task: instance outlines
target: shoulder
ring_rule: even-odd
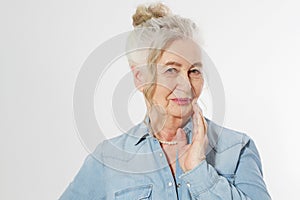
[[[120,135],[103,141],[99,144],[98,145],[93,153],[94,156],[101,157],[112,157],[119,158],[122,160],[127,159],[129,155],[138,151],[138,146],[135,145],[140,138],[145,134],[147,133],[147,128],[142,124],[144,123],[139,123],[124,133],[121,133]]]
[[[208,127],[208,131],[207,133],[209,138],[210,144],[211,147],[216,151],[220,153],[234,147],[237,147],[242,148],[250,142],[254,142],[252,140],[246,133],[222,126],[206,118],[207,123]]]
[[[241,159],[244,159],[244,162],[251,163],[250,159],[254,159],[257,165],[257,166],[261,167],[260,158],[259,154],[253,140],[245,133],[228,128],[219,125],[209,120],[208,123],[208,135],[211,149],[208,160],[215,168],[220,174],[234,174]]]

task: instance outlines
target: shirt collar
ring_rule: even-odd
[[[138,129],[137,138],[137,143],[136,141],[135,146],[139,145],[142,141],[144,141],[147,137],[152,136],[152,135],[149,128],[149,124],[150,120],[149,117],[146,117],[143,122],[141,122]],[[187,135],[188,142],[190,143],[191,141],[191,134],[193,126],[192,121],[192,119],[191,116],[186,124],[183,128],[183,129]]]

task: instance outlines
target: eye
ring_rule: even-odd
[[[188,73],[197,74],[201,74],[201,71],[197,69],[192,69],[188,71],[190,72]]]
[[[166,70],[166,74],[167,73],[173,74],[178,72],[179,71],[175,68],[169,68]]]
[[[200,69],[195,68],[190,70],[189,71],[189,76],[193,78],[197,78],[202,76],[202,73]]]

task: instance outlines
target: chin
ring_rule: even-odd
[[[192,109],[192,107],[190,106],[187,108],[175,108],[169,109],[169,115],[177,118],[187,118],[191,116],[193,112]]]

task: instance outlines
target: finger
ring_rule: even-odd
[[[187,144],[188,143],[187,140],[186,134],[184,130],[182,128],[178,128],[176,134],[176,141],[178,142],[178,146],[182,147],[183,146]]]
[[[192,101],[192,105],[197,104],[198,99],[193,99]]]
[[[198,120],[197,122],[199,126],[202,122],[202,124],[204,127],[205,129],[206,127],[206,121],[203,114],[202,110],[198,104],[194,105],[195,109],[194,107],[194,113],[198,113],[200,115],[197,115]]]
[[[198,120],[202,122],[200,122],[204,128],[204,135],[207,131],[207,124],[203,114],[202,110],[199,105],[196,105],[197,109],[196,107],[197,111],[198,109],[199,117],[201,120]]]
[[[188,146],[188,144],[187,137],[185,132],[182,128],[178,128],[176,134],[176,141],[179,143],[176,145],[177,149],[178,157],[181,157],[185,152]]]
[[[204,134],[208,133],[207,132],[207,124],[203,114],[201,114],[202,120],[204,127]]]
[[[203,116],[202,112],[200,108],[197,104],[194,104],[193,107],[194,111],[193,118],[193,127],[194,125],[193,132],[193,141],[201,142],[203,139],[206,133],[206,128],[207,130],[205,118]]]
[[[189,146],[187,139],[186,133],[185,132],[182,128],[178,128],[176,134],[176,139],[178,143],[176,146],[177,148],[177,155],[179,159],[179,162],[182,163],[182,160]]]
[[[199,109],[197,108],[197,104],[193,104],[193,110],[194,112],[192,117],[193,119],[193,129],[195,130],[193,130],[195,134],[197,134],[200,127],[200,122],[201,120],[199,114]]]
[[[196,114],[197,124],[200,125],[201,123],[202,118],[201,120],[202,111],[198,104],[194,104],[193,106],[194,114]]]

